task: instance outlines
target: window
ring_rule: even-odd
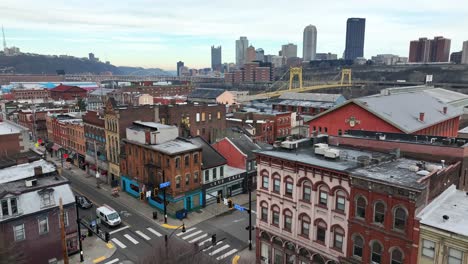
[[[189,155],[186,155],[184,158],[184,163],[185,167],[189,167]]]
[[[279,193],[280,191],[280,180],[279,178],[275,178],[274,181],[274,186],[273,191]]]
[[[176,179],[176,187],[178,190],[181,186],[180,187],[181,183],[181,176],[176,176],[175,181]]]
[[[5,216],[9,215],[8,204],[8,200],[2,200],[1,203],[2,215]]]
[[[377,202],[374,207],[374,222],[377,223],[383,224],[384,223],[385,209],[385,204],[382,202]]]
[[[268,208],[266,203],[262,203],[264,204],[261,204],[261,220],[263,221],[268,222]]]
[[[398,249],[394,249],[391,253],[391,264],[402,264],[403,262],[403,256],[402,252]],[[461,264],[461,262],[459,263]]]
[[[46,217],[40,217],[38,220],[39,234],[43,234],[48,233],[48,218]]]
[[[198,164],[198,160],[199,158],[198,154],[194,154],[194,164]]]
[[[310,219],[307,215],[303,215],[301,219],[301,235],[308,238],[309,237],[310,223]]]
[[[194,172],[194,183],[198,183],[199,173],[200,172]]]
[[[337,212],[338,211],[343,212],[345,211],[345,206],[346,198],[343,196],[337,195],[335,208]]]
[[[267,176],[261,176],[263,177],[262,188],[267,189],[269,188],[269,177]]]
[[[279,217],[280,213],[279,211],[279,207],[274,207],[276,206],[272,207],[272,224],[276,226],[279,226]]]
[[[180,159],[181,158],[177,157],[175,159],[175,167],[176,169],[180,168]]]
[[[306,185],[303,185],[303,192],[302,199],[305,201],[310,202],[311,200],[311,187]]]
[[[286,188],[285,195],[288,196],[292,197],[293,191],[293,184],[290,179],[287,179],[285,184],[286,186]]]
[[[463,254],[463,252],[452,248],[449,248],[448,257],[448,264],[462,264]]]
[[[205,170],[205,181],[208,182],[209,180],[209,170]]]
[[[287,209],[284,213],[284,230],[291,231],[292,227],[292,212],[288,210]]]
[[[423,244],[422,242],[423,247],[422,251],[422,255],[428,258],[433,259],[435,254],[435,242],[429,240],[423,239]]]
[[[166,160],[166,166],[169,167],[170,167],[170,160],[168,157]]]
[[[344,235],[344,231],[341,228],[337,227],[334,230],[334,238],[333,247],[336,249],[342,250],[343,248]]]
[[[356,201],[356,216],[360,218],[365,218],[367,202],[366,201],[361,195]]]
[[[406,220],[406,211],[402,208],[398,208],[395,210],[394,219],[394,228],[397,229],[401,230],[405,230]]]
[[[190,174],[186,174],[185,177],[185,186],[189,186],[190,182]]]
[[[326,233],[327,227],[325,223],[321,221],[317,223],[317,229],[316,240],[320,242],[325,243]]]
[[[13,227],[14,235],[14,240],[16,241],[20,241],[25,239],[25,231],[24,224],[20,224]]]
[[[371,246],[371,261],[374,263],[379,264],[381,263],[382,253],[382,247],[380,243],[376,241],[374,241]]]
[[[205,121],[205,112],[202,112],[201,119],[201,121]]]
[[[51,192],[45,192],[41,194],[41,201],[42,207],[46,207],[54,204],[52,194]]]
[[[363,254],[363,246],[364,242],[361,236],[356,236],[354,237],[353,246],[353,256],[355,256],[361,258],[362,258]]]
[[[220,168],[220,176],[221,178],[224,177],[224,168],[222,165]]]
[[[196,113],[196,122],[199,122],[200,120],[200,113]]]
[[[64,226],[67,227],[68,227],[69,223],[68,218],[68,212],[66,211],[64,211]],[[60,226],[60,220],[61,222],[60,214],[58,214],[59,218],[59,228]]]
[[[211,121],[212,120],[212,116],[210,112],[208,115],[208,120]]]
[[[212,171],[213,179],[214,181],[217,177],[217,172],[216,168],[213,168]]]
[[[327,206],[328,194],[326,191],[320,191],[319,194],[320,195],[319,198],[320,198],[319,203],[320,205]]]

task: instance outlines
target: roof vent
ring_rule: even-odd
[[[425,113],[424,112],[420,112],[419,115],[419,121],[424,122]]]
[[[443,109],[443,114],[447,114],[447,106],[444,106]]]
[[[447,215],[443,215],[442,217],[444,220],[445,221],[449,220],[449,216]]]

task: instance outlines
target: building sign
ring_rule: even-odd
[[[245,178],[243,173],[241,174],[235,175],[228,178],[224,178],[219,180],[213,181],[204,185],[203,188],[206,189],[207,189],[218,186],[218,185],[222,185],[229,182]]]
[[[360,124],[361,121],[356,119],[354,116],[352,116],[344,121],[346,122],[344,123],[348,123],[350,127],[354,127],[356,125]]]

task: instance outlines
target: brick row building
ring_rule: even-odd
[[[45,89],[14,89],[11,91],[12,97],[13,95],[14,100],[21,101],[26,101],[35,103],[48,102],[50,99],[50,92],[48,89],[44,88]]]

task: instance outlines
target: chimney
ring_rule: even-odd
[[[447,114],[447,106],[444,106],[443,109],[443,114]]]
[[[424,122],[424,118],[425,114],[424,112],[420,112],[419,115],[419,120],[422,122]]]
[[[38,167],[34,167],[34,176],[39,176],[43,174],[42,166],[36,166]]]

